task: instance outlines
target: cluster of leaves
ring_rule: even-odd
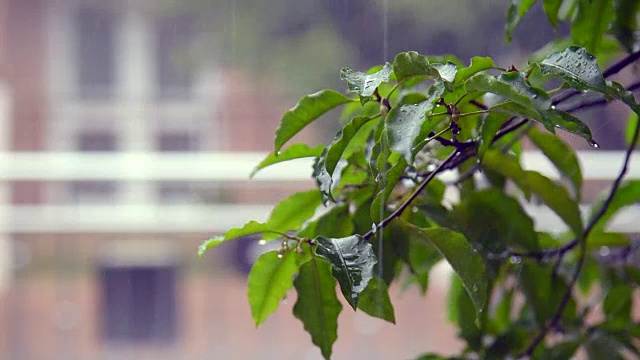
[[[473,57],[467,67],[454,57],[436,58],[412,52],[399,53],[392,62],[365,72],[344,68],[340,74],[354,97],[328,89],[303,97],[295,107],[285,113],[275,135],[275,149],[254,171],[295,158],[314,157],[313,176],[318,188],[293,195],[276,205],[266,223],[250,222],[203,243],[198,252],[202,253],[218,244],[252,234],[262,234],[262,242],[281,241],[280,250],[267,252],[257,259],[249,276],[249,303],[257,326],[265,321],[292,287],[298,294],[293,311],[326,359],[330,357],[337,334],[337,320],[342,308],[336,290],[336,284],[350,308],[395,323],[394,310],[387,290],[397,280],[427,291],[430,271],[436,263],[445,260],[455,273],[451,286],[449,314],[467,345],[461,357],[492,359],[523,357],[566,359],[583,347],[592,358],[629,352],[639,356],[640,323],[631,318],[633,286],[640,284],[640,270],[628,262],[638,247],[623,234],[607,231],[607,225],[617,211],[640,200],[640,181],[622,182],[640,128],[635,122],[625,160],[625,167],[585,221],[579,209],[583,179],[576,153],[554,134],[559,128],[597,146],[590,129],[570,112],[588,104],[562,109],[568,100],[584,93],[596,94],[591,104],[618,100],[640,115],[640,107],[627,87],[607,79],[639,57],[635,52],[603,73],[596,60],[584,47],[571,46],[528,64],[524,70],[500,67],[489,57]],[[284,147],[300,131],[327,112],[341,106],[346,122],[330,144],[313,148],[301,143]],[[555,165],[562,179],[555,181],[537,172],[523,169],[519,160],[521,138],[526,137]],[[554,234],[538,231],[526,208],[542,202],[567,225]],[[513,26],[535,1],[513,1],[508,26]],[[459,178],[447,183],[437,176],[448,171],[457,171]],[[588,317],[601,307],[604,319],[589,323]],[[575,1],[579,19],[581,9],[599,2]],[[602,248],[615,255],[615,261],[601,261]],[[460,201],[444,193],[458,191]],[[553,2],[543,2],[548,15]],[[424,355],[421,359],[440,359],[435,355]]]

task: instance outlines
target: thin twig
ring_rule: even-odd
[[[533,353],[535,349],[544,339],[550,330],[556,326],[560,320],[563,312],[569,302],[573,290],[583,266],[586,256],[586,241],[590,233],[605,214],[612,202],[628,170],[628,166],[634,149],[640,134],[640,121],[636,125],[632,140],[626,151],[623,165],[607,197],[597,213],[590,221],[580,237],[572,241],[579,245],[579,257],[569,284],[557,309],[548,325],[542,329],[523,353],[518,358],[529,356]],[[565,250],[562,255],[566,254]]]
[[[394,219],[400,216],[404,211],[417,197],[424,189],[435,177],[438,174],[444,170],[449,162],[451,162],[460,152],[456,149],[432,172],[425,178],[411,195],[391,214],[385,218],[378,224],[374,226],[375,230],[373,229],[362,236],[366,241],[378,231],[376,230],[382,230]]]

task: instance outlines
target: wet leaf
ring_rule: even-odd
[[[382,319],[395,324],[395,316],[394,309],[389,296],[387,286],[383,280],[377,277],[373,277],[369,282],[366,288],[361,294],[357,305],[359,309],[374,317]]]
[[[311,336],[313,343],[319,347],[325,359],[330,359],[333,345],[337,338],[337,322],[338,316],[342,309],[342,305],[337,298],[335,289],[336,281],[331,275],[331,266],[320,258],[312,257],[309,261],[300,267],[299,273],[294,282],[298,294],[296,303],[293,308],[293,313],[295,317],[302,321],[305,329]]]
[[[547,320],[553,317],[562,298],[567,288],[567,286],[559,276],[554,276],[550,267],[544,267],[532,261],[525,260],[522,266],[522,270],[520,274],[519,283],[525,296],[527,305],[531,308],[537,323],[541,325],[546,324]],[[576,303],[572,298],[564,311],[563,317],[568,317],[575,316]]]
[[[312,148],[305,144],[295,144],[280,152],[280,154],[271,153],[254,168],[250,174],[250,179],[260,170],[275,164],[299,158],[316,157],[320,155],[325,147],[321,145]]]
[[[632,320],[631,315],[633,289],[626,285],[621,285],[610,288],[603,303],[603,309],[608,327],[619,329],[624,328],[629,325]]]
[[[595,57],[587,52],[583,47],[572,46],[563,51],[551,54],[537,64],[544,75],[553,74],[561,77],[573,87],[580,91],[592,90],[603,93],[607,93],[607,87],[602,73]]]
[[[316,93],[302,97],[295,106],[284,114],[276,131],[275,140],[275,151],[276,155],[281,149],[283,145],[305,127],[322,115],[340,105],[351,102],[352,100],[333,90],[323,90]]]
[[[298,271],[297,261],[296,257],[300,255],[293,251],[288,252],[281,257],[277,251],[270,251],[260,256],[254,264],[248,277],[248,296],[253,318],[257,326],[261,325],[267,318],[271,314],[276,311],[281,301],[287,292],[293,285],[293,277]]]
[[[583,179],[579,162],[573,149],[556,136],[542,132],[533,127],[527,134],[530,139],[544,154],[558,170],[561,174],[572,182],[575,191],[577,195],[577,199],[580,199],[580,193]]]
[[[365,116],[358,116],[354,118],[338,132],[335,138],[329,146],[325,161],[325,166],[328,173],[332,175],[337,164],[351,140],[362,127],[373,119]]]
[[[415,141],[420,135],[422,126],[426,119],[427,113],[432,111],[434,107],[433,102],[433,97],[418,104],[412,105],[403,105],[392,109],[389,113],[385,122],[390,148],[403,156],[408,164],[413,163],[413,145]]]
[[[411,77],[418,76],[437,76],[437,71],[431,67],[430,63],[427,57],[414,51],[410,51],[397,54],[393,64],[393,70],[398,82],[403,81]]]
[[[348,68],[343,68],[339,77],[347,82],[349,90],[358,94],[361,98],[361,102],[366,102],[374,93],[377,88],[384,82],[389,82],[392,69],[390,63],[386,63],[382,69],[372,74],[369,74]]]
[[[444,228],[420,228],[411,226],[417,234],[422,235],[422,239],[434,245],[452,267],[461,280],[475,307],[477,312],[482,312],[486,304],[487,294],[487,277],[483,261],[479,254],[475,251],[463,234]]]
[[[377,261],[376,257],[373,252],[371,244],[359,235],[354,235],[343,238],[328,238],[320,236],[314,239],[318,245],[315,250],[316,254],[326,259],[331,263],[333,276],[338,280],[341,290],[347,301],[355,311],[357,306],[359,295],[365,288],[373,276],[373,269]]]
[[[377,194],[372,203],[370,211],[371,219],[377,223],[383,219],[385,215],[386,205],[396,185],[400,180],[405,171],[407,164],[404,159],[400,158],[393,166],[383,173],[378,185]]]

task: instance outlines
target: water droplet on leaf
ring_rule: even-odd
[[[266,245],[267,241],[266,243],[266,240],[259,240],[258,243],[258,245],[262,246]]]
[[[600,147],[598,143],[593,140],[589,140],[588,143],[591,146],[595,148],[599,148]]]
[[[522,261],[521,257],[517,256],[511,256],[509,260],[511,264],[520,264]]]
[[[277,256],[280,260],[281,259],[283,258],[283,254],[279,253],[278,252]]]
[[[599,254],[604,257],[608,256],[610,253],[610,248],[606,246],[601,246],[599,250]]]

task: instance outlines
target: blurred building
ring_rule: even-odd
[[[214,61],[191,56],[194,43],[204,34],[191,14],[163,10],[159,2],[143,0],[84,1],[76,0],[1,0],[0,5],[0,154],[3,163],[0,190],[0,320],[0,359],[209,359],[214,319],[230,308],[206,306],[215,296],[212,286],[239,296],[246,286],[240,272],[228,274],[234,267],[245,269],[244,249],[228,249],[199,261],[196,257],[197,245],[208,237],[251,218],[263,218],[274,200],[309,184],[287,186],[265,180],[255,189],[238,180],[248,176],[248,169],[237,171],[237,158],[222,152],[268,150],[275,122],[286,106],[273,83],[267,92],[236,69],[221,69]],[[213,267],[228,275],[213,283]],[[245,162],[255,164],[259,156],[250,154]]]

